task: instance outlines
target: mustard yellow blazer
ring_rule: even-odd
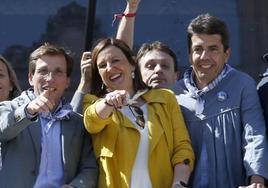
[[[151,89],[141,97],[148,103],[149,152],[148,163],[149,174],[154,188],[167,188],[171,187],[173,179],[173,168],[176,164],[181,163],[186,159],[190,160],[189,166],[193,169],[194,155],[189,137],[180,108],[178,104],[175,96],[172,91],[165,89]],[[106,119],[102,119],[95,113],[95,107],[97,98],[93,95],[86,95],[84,99],[84,123],[87,130],[92,135],[94,151],[98,162],[100,171],[98,188],[128,188],[130,185],[130,181],[132,169],[135,159],[140,137],[138,131],[128,118],[119,111],[115,110],[110,117]],[[140,180],[131,180],[135,182]]]

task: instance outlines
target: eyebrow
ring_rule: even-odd
[[[51,70],[47,67],[49,66],[41,66],[37,68],[36,69],[36,70],[40,70],[44,69]],[[61,70],[65,68],[62,67],[56,66],[58,67],[56,67],[52,70]]]
[[[148,62],[147,60],[145,64],[154,63],[155,63],[155,59],[149,59]]]
[[[208,48],[214,47],[218,47],[219,49],[219,45],[215,44],[210,44],[212,45],[204,46]],[[197,45],[192,45],[192,48],[200,47],[203,48],[205,47],[201,45],[203,44],[195,44]]]

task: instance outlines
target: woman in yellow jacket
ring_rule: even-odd
[[[99,188],[166,188],[187,187],[188,178],[193,167],[194,160],[194,156],[189,137],[182,115],[174,94],[170,91],[165,89],[150,89],[146,87],[142,81],[136,62],[134,61],[132,52],[122,41],[114,39],[108,38],[100,41],[95,47],[92,52],[92,87],[91,94],[86,95],[84,99],[84,121],[86,129],[92,134],[93,144],[96,157],[99,163],[100,172],[99,181]]]

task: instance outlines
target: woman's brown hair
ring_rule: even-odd
[[[114,46],[120,49],[126,57],[128,61],[131,65],[135,67],[135,72],[134,70],[135,78],[133,81],[134,87],[134,91],[142,90],[143,89],[147,88],[147,87],[142,80],[140,72],[132,51],[130,49],[122,40],[111,38],[106,38],[97,42],[95,46],[92,51],[92,88],[91,93],[99,97],[103,96],[107,93],[105,84],[103,82],[99,73],[97,65],[97,60],[99,53],[107,47],[110,46]]]
[[[11,92],[9,94],[9,99],[7,100],[11,100],[16,97],[20,95],[21,92],[21,88],[20,88],[18,80],[15,72],[10,63],[1,55],[0,56],[0,61],[6,66],[8,73],[9,79],[13,88]]]

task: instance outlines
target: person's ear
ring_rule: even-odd
[[[190,64],[191,65],[192,65],[192,61],[193,63],[192,58],[192,52],[190,50],[188,53],[188,60]]]
[[[174,76],[174,80],[177,81],[178,80],[180,76],[180,72],[179,71],[175,71]]]
[[[132,56],[133,61],[137,63],[138,63],[136,59],[136,56]]]
[[[67,89],[69,87],[70,83],[70,79],[71,78],[67,77],[67,81],[65,89]]]
[[[227,63],[231,55],[231,48],[228,48],[225,52],[224,62]]]
[[[31,86],[33,86],[33,74],[32,73],[28,73],[28,81]]]

